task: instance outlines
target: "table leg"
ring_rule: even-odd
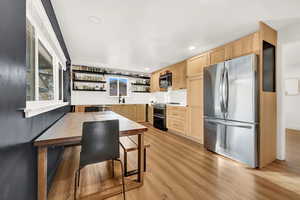
[[[138,182],[143,183],[144,169],[143,171],[144,167],[144,158],[145,160],[144,155],[144,133],[138,135]]]
[[[47,200],[47,147],[38,147],[38,184],[38,200]]]

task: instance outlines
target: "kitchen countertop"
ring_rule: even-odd
[[[181,104],[167,104],[167,106],[181,107],[187,107],[187,105]]]
[[[112,103],[108,104],[89,104],[80,105],[78,104],[72,106],[105,106],[120,105],[145,105],[148,103]]]
[[[169,103],[165,104],[168,106],[179,107],[187,107],[187,105],[183,104],[167,104]],[[155,104],[150,103],[147,105],[152,106]]]

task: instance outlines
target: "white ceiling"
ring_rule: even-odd
[[[139,71],[144,71],[148,67],[151,71],[177,62],[229,41],[258,30],[258,21],[263,20],[277,29],[300,20],[300,0],[51,0],[64,36],[73,64],[103,64],[108,67]],[[88,18],[93,15],[102,19],[99,24],[92,23]],[[189,50],[189,46],[195,46],[195,50]]]

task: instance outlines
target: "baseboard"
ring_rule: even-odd
[[[168,129],[168,133],[173,134],[180,137],[193,142],[199,144],[203,145],[203,144],[200,140],[190,137],[179,132],[174,130]]]

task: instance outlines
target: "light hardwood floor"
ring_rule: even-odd
[[[149,126],[149,130],[145,135],[145,141],[152,146],[148,149],[147,160],[147,172],[145,176],[145,182],[143,187],[127,192],[127,200],[219,200],[254,200],[270,199],[275,200],[296,199],[300,200],[300,136],[290,131],[287,132],[288,137],[287,150],[288,157],[287,161],[277,161],[265,168],[261,170],[247,168],[246,166],[207,151],[200,145],[174,135],[159,131]],[[75,169],[78,165],[80,147],[66,149],[62,162],[59,168],[49,194],[49,200],[68,200],[73,199],[73,189],[74,173]],[[81,198],[79,199],[90,200],[102,199],[96,194],[104,188],[118,184],[110,178],[110,165],[103,163],[84,168],[82,172],[82,179],[80,188]],[[129,160],[130,168],[134,167],[136,157],[135,153],[129,153]],[[108,199],[111,200],[121,200],[123,196],[119,195]],[[293,146],[297,143],[298,140],[298,148]],[[116,173],[119,169],[120,168],[116,168]]]

